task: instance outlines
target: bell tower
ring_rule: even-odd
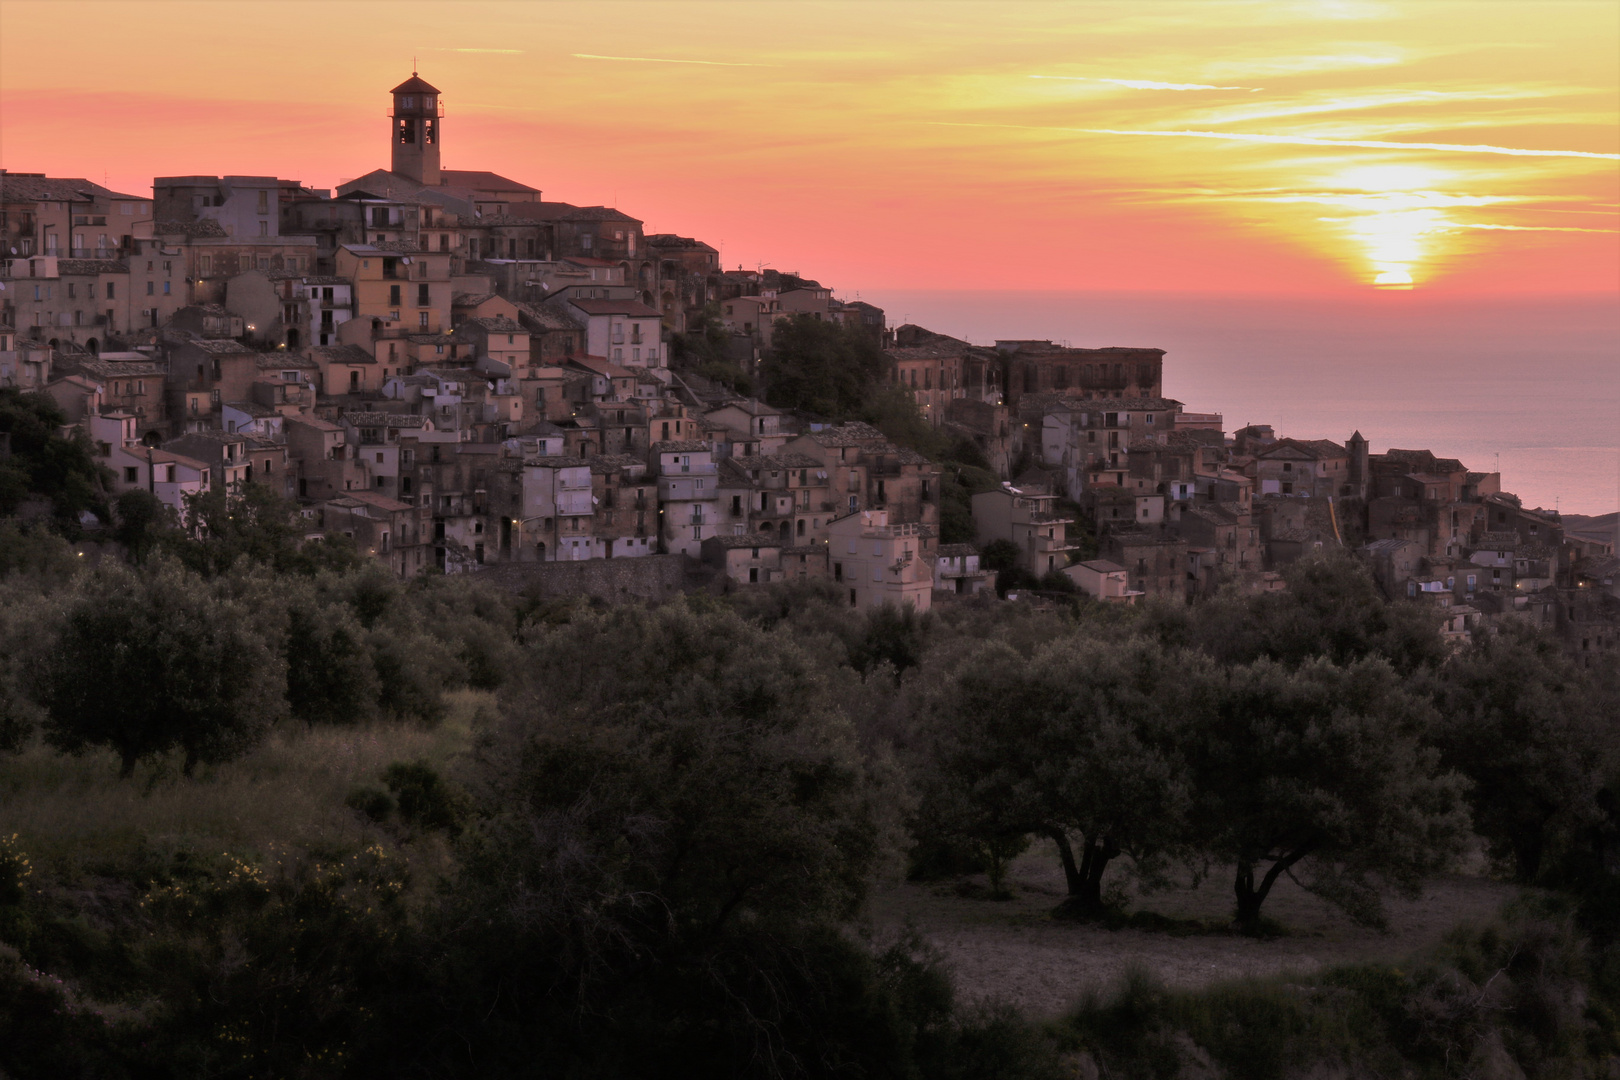
[[[439,91],[413,72],[413,76],[392,90],[391,135],[391,171],[427,186],[437,186],[440,182],[440,146],[442,113],[439,104]]]

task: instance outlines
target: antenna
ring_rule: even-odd
[[[412,61],[413,67],[413,76],[417,75],[418,62],[417,57],[413,55]]]

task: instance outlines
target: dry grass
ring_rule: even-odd
[[[378,785],[378,775],[391,762],[423,758],[442,767],[469,747],[473,726],[489,695],[468,691],[448,695],[449,715],[436,727],[380,723],[360,727],[306,729],[302,725],[286,724],[246,758],[224,765],[200,768],[194,780],[180,776],[178,758],[144,765],[131,780],[119,781],[115,757],[107,751],[69,758],[38,744],[15,758],[0,757],[0,834],[14,834],[39,865],[66,876],[121,861],[138,848],[264,854],[274,850],[331,851],[349,849],[373,838],[377,828],[343,805],[345,797],[354,785]]]
[[[1222,933],[1182,936],[1131,929],[1114,930],[1050,918],[1050,912],[1064,897],[1063,881],[1049,844],[1038,845],[1014,864],[1009,877],[1016,898],[1002,902],[958,896],[953,883],[903,884],[877,895],[871,913],[878,932],[891,934],[908,920],[947,957],[960,993],[969,1000],[994,998],[1017,1006],[1036,1016],[1060,1015],[1088,990],[1104,990],[1118,982],[1130,968],[1145,968],[1170,987],[1195,988],[1230,979],[1309,970],[1345,962],[1403,958],[1438,941],[1461,921],[1485,921],[1518,892],[1514,887],[1475,876],[1449,875],[1432,880],[1418,901],[1388,898],[1389,932],[1363,928],[1284,877],[1267,900],[1265,914],[1288,928],[1286,936],[1265,940]],[[1220,867],[1196,889],[1188,884],[1131,900],[1130,908],[1217,925],[1230,917],[1233,904],[1230,872]]]

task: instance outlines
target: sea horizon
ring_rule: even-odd
[[[1163,392],[1193,412],[1220,412],[1229,432],[1251,423],[1272,425],[1280,436],[1345,440],[1358,429],[1378,453],[1390,448],[1425,449],[1462,460],[1471,471],[1502,473],[1502,488],[1520,496],[1525,505],[1595,516],[1620,510],[1620,297],[1610,294],[1469,297],[1415,292],[1336,298],[1289,295],[1261,297],[1199,293],[866,289],[861,297],[884,308],[891,326],[910,322],[981,345],[1012,338],[1048,339],[1077,347],[1136,346],[1166,349]]]

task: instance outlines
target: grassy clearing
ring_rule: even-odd
[[[474,727],[492,707],[490,694],[461,690],[447,695],[448,716],[436,726],[381,722],[352,728],[284,725],[251,754],[233,763],[200,769],[194,780],[181,777],[178,757],[143,768],[131,780],[119,781],[115,756],[105,751],[70,758],[38,743],[16,757],[0,758],[0,836],[14,834],[40,867],[62,880],[120,865],[142,851],[230,852],[248,857],[291,851],[323,854],[352,850],[382,836],[382,829],[344,806],[345,797],[354,785],[376,785],[381,771],[393,762],[423,759],[442,770],[470,747]]]

